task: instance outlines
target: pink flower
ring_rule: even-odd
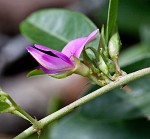
[[[75,69],[76,64],[74,60],[74,56],[77,58],[79,58],[82,51],[85,45],[96,39],[97,34],[99,30],[97,28],[96,30],[92,32],[89,36],[85,37],[78,38],[69,42],[63,49],[62,52],[60,52],[56,50],[51,49],[41,45],[37,44],[33,45],[36,47],[27,46],[26,48],[28,51],[35,59],[39,64],[41,68],[45,73],[50,74],[59,74],[67,72],[69,72]]]

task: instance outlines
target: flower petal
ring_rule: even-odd
[[[46,51],[50,51],[53,50],[49,48],[38,44],[34,44],[35,47],[41,50]]]
[[[34,45],[34,46],[39,49],[47,52],[50,51],[58,57],[60,58],[71,65],[73,65],[72,61],[65,55],[62,53],[56,50],[54,50],[50,48],[37,44]]]
[[[57,69],[53,70],[55,69],[47,69],[41,65],[40,64],[40,68],[43,69],[41,70],[48,74],[56,74],[60,72],[60,70],[55,70]],[[62,71],[61,70],[61,72],[62,72]]]
[[[68,63],[60,58],[51,56],[48,55],[30,46],[26,47],[26,48],[28,51],[37,61],[43,68],[44,69],[46,70],[44,71],[49,70],[54,72],[52,73],[57,73],[65,71],[70,70],[75,67],[73,66],[75,65]]]
[[[97,34],[99,30],[97,29],[94,31],[87,37],[78,38],[69,42],[64,48],[62,51],[62,53],[66,55],[67,57],[71,58],[72,56],[73,55],[77,57],[78,58],[79,58],[82,51],[85,45],[96,39]]]

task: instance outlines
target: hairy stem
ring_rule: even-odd
[[[70,112],[76,108],[86,103],[103,94],[106,93],[111,90],[115,88],[126,84],[130,82],[146,75],[150,74],[150,67],[135,72],[124,76],[116,81],[113,82],[93,92],[81,98],[65,107],[44,118],[39,121],[40,123],[43,127],[47,125],[53,121],[61,117]],[[32,126],[30,127],[14,138],[15,139],[22,139],[26,138],[35,132],[37,132],[34,130],[34,126]]]

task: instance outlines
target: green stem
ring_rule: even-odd
[[[34,128],[35,129],[40,130],[42,127],[40,123],[41,122],[39,122],[35,119],[30,116],[27,112],[23,110],[20,106],[16,104],[14,100],[8,95],[7,94],[7,98],[11,103],[14,108],[15,108],[14,111],[11,112],[29,121],[33,124]]]
[[[121,75],[121,70],[118,62],[118,58],[114,58],[116,59],[113,59],[116,69],[116,73],[119,75]]]
[[[18,111],[17,110],[13,110],[12,113],[24,119],[29,121],[30,123],[30,120],[28,119],[22,114]]]
[[[111,83],[91,93],[81,98],[65,107],[44,118],[39,121],[40,123],[43,127],[47,125],[53,121],[61,117],[70,112],[76,108],[86,103],[103,94],[106,93],[111,90],[115,88],[126,84],[130,82],[146,75],[150,74],[150,67],[135,72],[124,76],[118,80]],[[34,126],[32,126],[30,127],[14,138],[15,139],[22,139],[26,138],[35,132],[34,130]]]
[[[104,82],[100,80],[99,82],[98,80],[94,75],[90,75],[89,78],[94,81],[97,85],[102,86],[104,86]]]

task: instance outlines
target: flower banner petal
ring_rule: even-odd
[[[94,40],[95,40],[99,30],[97,29],[91,33],[88,37],[76,38],[78,39],[73,40],[66,45],[62,51],[62,53],[69,57],[70,58],[73,56],[71,55],[77,56],[75,57],[79,58],[82,51],[85,45],[89,43]]]

